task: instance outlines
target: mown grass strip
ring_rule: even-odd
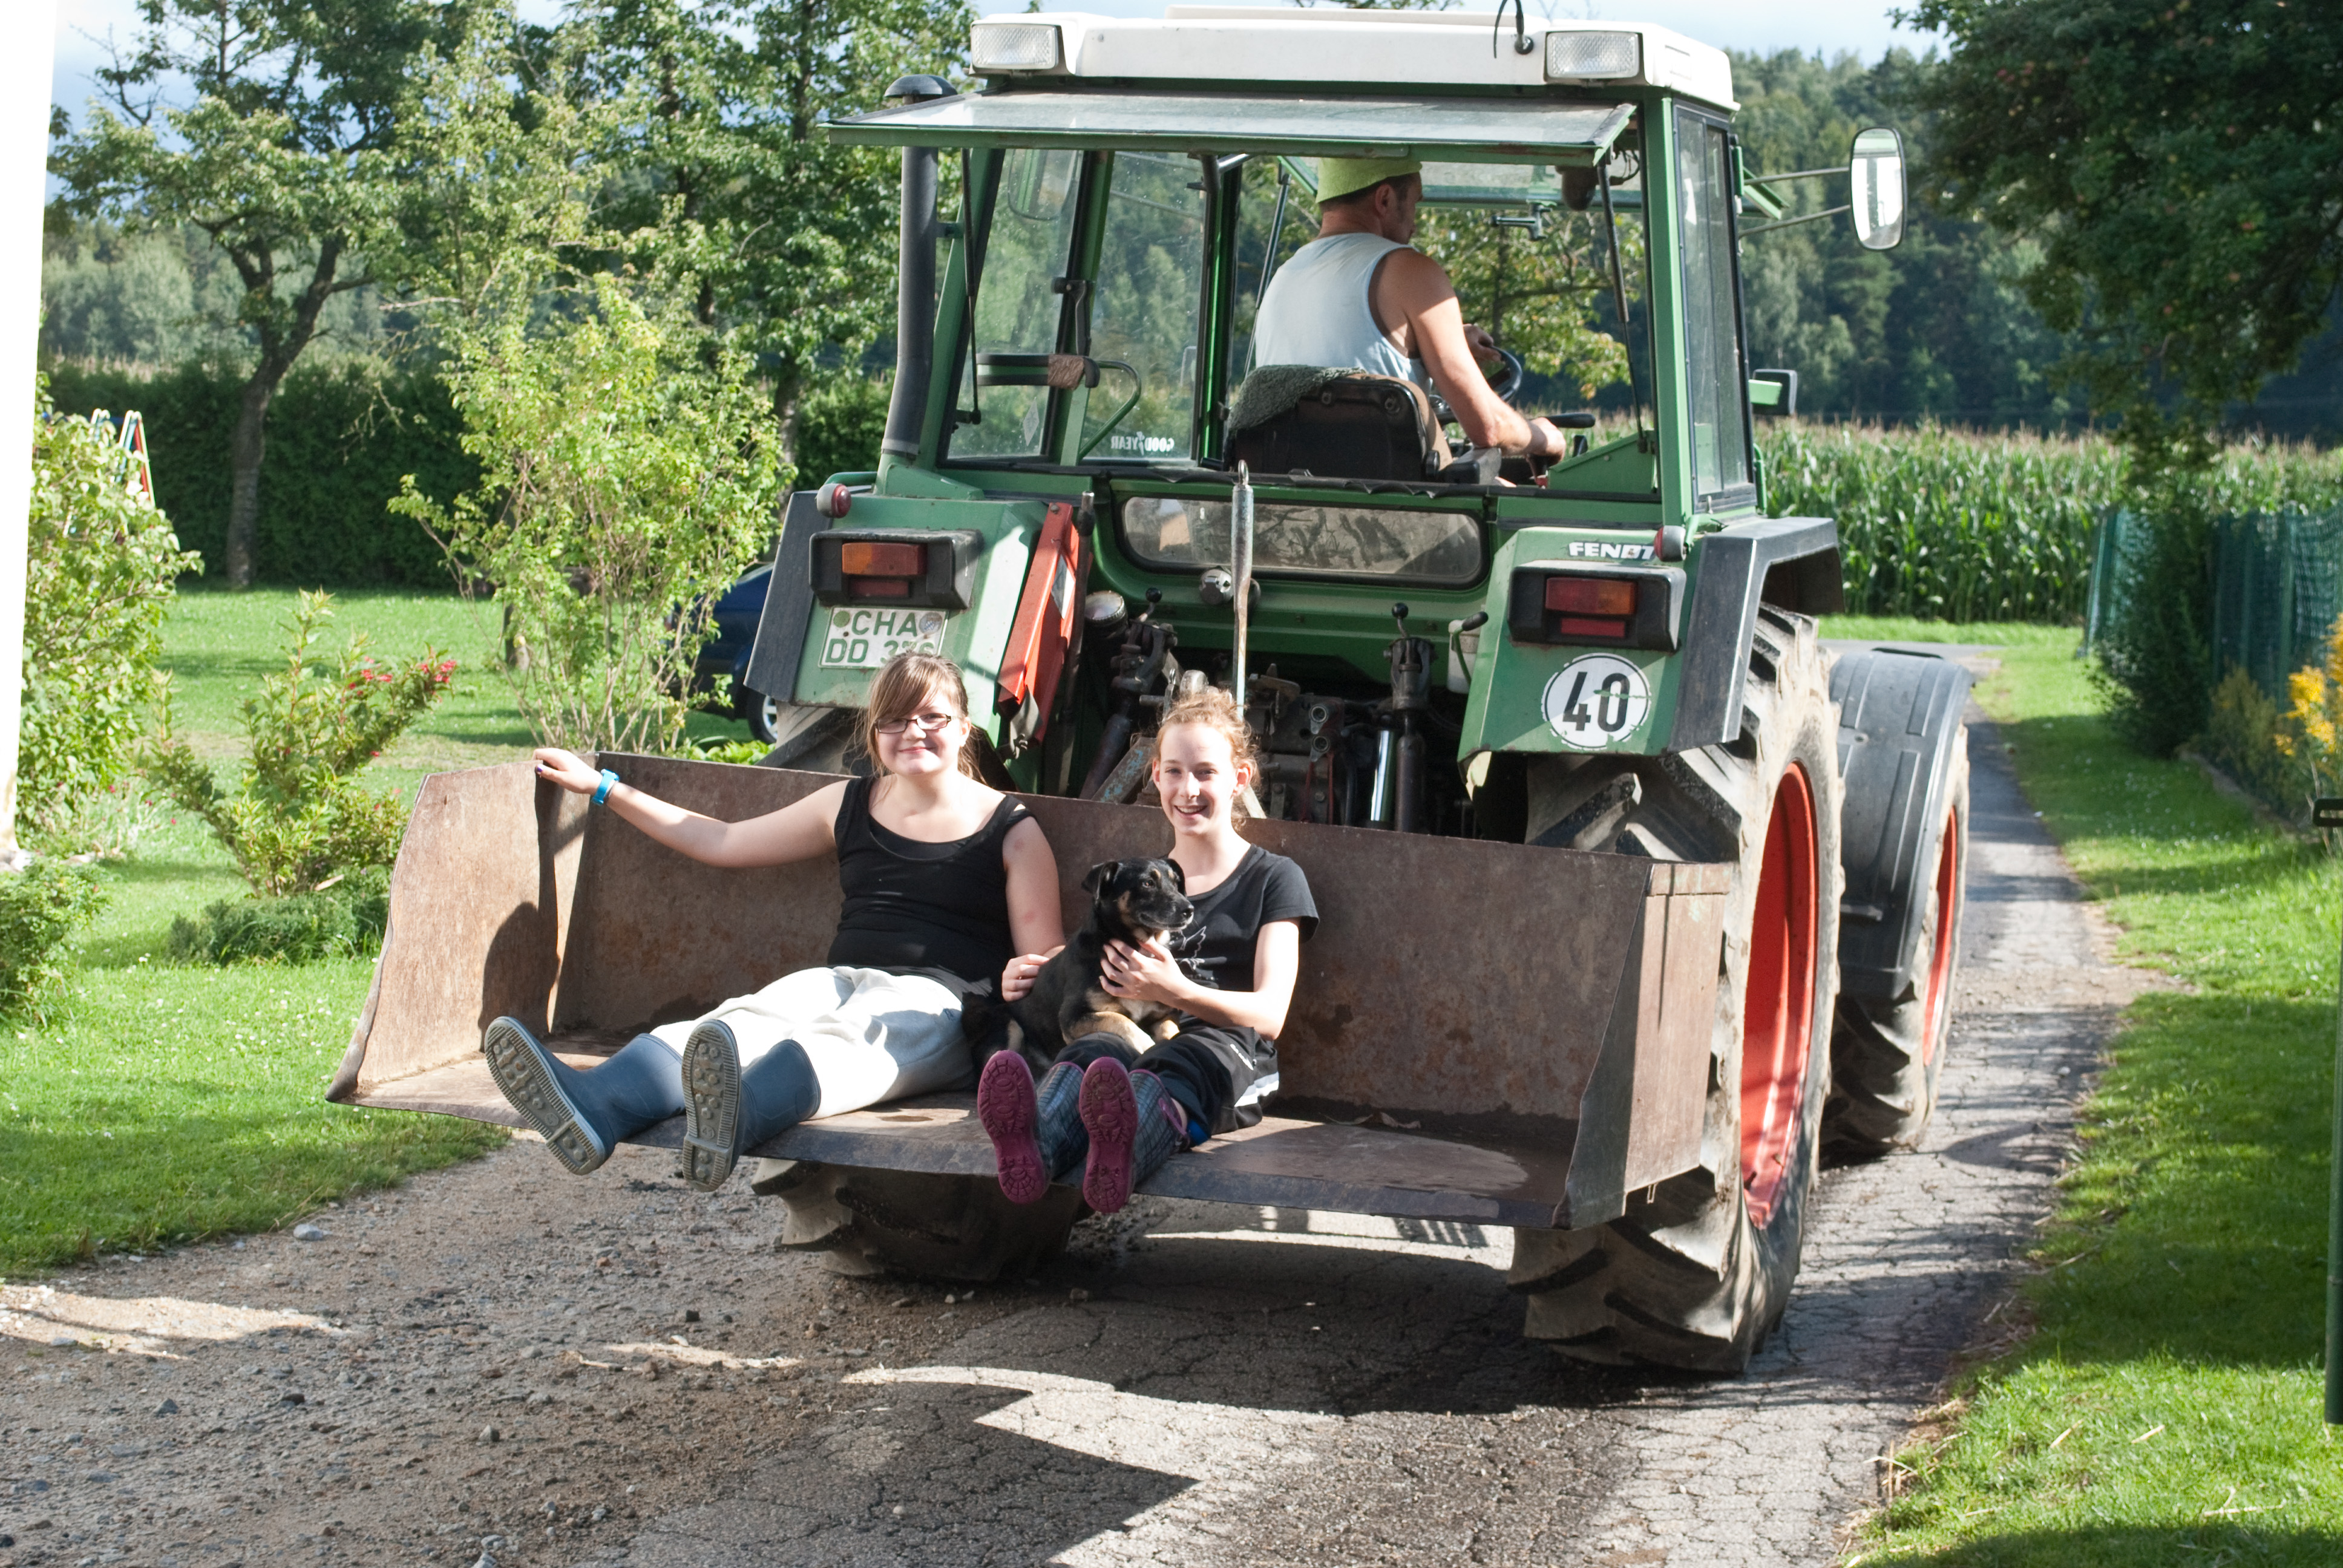
[[[84,948],[82,966],[44,1021],[0,1027],[0,1277],[63,1264],[102,1251],[127,1251],[287,1224],[327,1200],[471,1156],[504,1141],[504,1132],[438,1117],[355,1111],[322,1100],[371,977],[371,960],[348,959],[302,965],[179,966],[166,961],[164,941],[172,917],[244,891],[226,858],[195,823],[184,820],[148,837],[136,858],[102,871],[114,902]]]
[[[2343,1451],[2321,1422],[2319,1365],[2338,930],[2343,879],[2334,860],[2261,825],[2187,763],[2150,760],[2127,749],[2107,729],[2071,634],[2009,641],[1978,698],[2003,726],[2023,785],[2088,889],[2122,930],[2126,957],[2164,969],[2192,989],[2147,994],[2129,1010],[2082,1127],[2082,1150],[2040,1248],[2045,1269],[2025,1288],[2033,1337],[1963,1380],[1949,1437],[1899,1455],[1896,1496],[1850,1555],[1868,1564],[1961,1563],[1966,1568],[2138,1568],[2153,1564],[2343,1563]]]

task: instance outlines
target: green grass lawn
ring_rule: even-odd
[[[2126,957],[2168,970],[2190,989],[2147,994],[2130,1009],[2085,1121],[2082,1149],[2025,1296],[2036,1330],[2018,1348],[1965,1378],[1946,1439],[1906,1452],[1899,1496],[1851,1553],[1863,1564],[1940,1563],[1985,1568],[2343,1563],[2343,1450],[2321,1422],[2322,1291],[2338,922],[2343,881],[2335,860],[2263,827],[2188,764],[2144,759],[2108,732],[2072,633],[1952,628],[1943,640],[2003,642],[2001,673],[1980,684],[1979,701],[2003,724],[2023,786],[2089,890],[2122,930]],[[1833,636],[1914,637],[1916,628],[1837,620]]]
[[[371,961],[347,959],[298,966],[190,967],[166,961],[165,940],[173,918],[245,892],[227,859],[198,822],[160,819],[130,859],[100,869],[112,902],[83,949],[82,964],[43,1022],[0,1026],[0,1278],[61,1263],[96,1250],[121,1251],[286,1223],[330,1197],[471,1156],[504,1140],[503,1131],[436,1116],[350,1111],[322,1101],[370,979]],[[530,739],[492,673],[495,623],[452,597],[353,592],[337,597],[336,647],[351,629],[370,633],[377,655],[403,659],[431,643],[460,661],[452,693],[368,771],[367,782],[408,796],[426,772],[507,760],[525,754]],[[292,593],[269,588],[241,595],[201,589],[183,593],[166,625],[166,660],[176,676],[178,728],[227,778],[241,752],[236,707],[280,661]],[[689,733],[745,739],[743,726],[694,714]]]

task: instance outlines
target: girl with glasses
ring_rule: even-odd
[[[980,782],[972,755],[965,689],[956,666],[934,654],[900,654],[877,671],[857,729],[874,776],[842,780],[766,816],[728,824],[665,802],[555,747],[536,751],[538,776],[607,807],[659,842],[713,867],[774,867],[836,851],[844,901],[827,966],[789,974],[700,1018],[659,1025],[590,1070],[568,1068],[516,1020],[501,1017],[485,1030],[483,1049],[500,1090],[572,1172],[596,1170],[620,1141],[677,1113],[685,1115],[684,1176],[695,1189],[720,1187],[741,1156],[798,1122],[916,1094],[966,1087],[972,1069],[960,1022],[964,999],[999,976],[1014,953],[1041,951],[1063,940],[1055,860],[1039,826],[1021,804]]]

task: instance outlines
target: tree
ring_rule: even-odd
[[[475,24],[476,5],[465,0],[139,0],[142,26],[134,46],[96,74],[107,98],[76,134],[58,116],[57,135],[65,138],[51,162],[72,211],[166,229],[191,224],[228,257],[242,286],[236,323],[249,333],[255,350],[232,440],[231,498],[224,575],[235,588],[250,586],[268,407],[284,377],[317,337],[327,301],[373,281],[368,261],[400,189],[396,135],[411,74],[427,50],[451,51]],[[168,100],[184,83],[184,102]]]
[[[1934,162],[1952,208],[1977,213],[2042,247],[2023,285],[2055,329],[2077,335],[2077,367],[2100,408],[2120,414],[2143,455],[2201,453],[2200,433],[2230,400],[2250,399],[2267,377],[2291,368],[2335,300],[2343,268],[2343,6],[2313,0],[1921,0],[1909,19],[1951,35],[1951,56],[1921,92],[1938,116]]]
[[[498,670],[540,741],[586,750],[670,750],[680,741],[697,657],[711,631],[712,596],[767,549],[776,505],[792,475],[778,459],[770,410],[747,378],[745,360],[700,331],[680,301],[603,272],[558,301],[549,321],[533,333],[526,308],[486,310],[449,334],[457,357],[449,377],[468,427],[462,443],[481,466],[481,484],[444,506],[409,482],[391,508],[421,523],[443,544],[468,596],[492,586],[513,653]]]
[[[2039,254],[2033,241],[2012,243],[1974,215],[1939,210],[1928,177],[1936,120],[1919,106],[1920,91],[1942,63],[1894,49],[1871,65],[1845,54],[1828,62],[1794,51],[1733,55],[1734,89],[1743,106],[1734,122],[1754,176],[1845,166],[1853,136],[1862,127],[1885,124],[1900,132],[1914,172],[1904,244],[1888,252],[1859,248],[1844,217],[1747,235],[1742,252],[1745,317],[1754,364],[1797,369],[1801,411],[1826,417],[2050,426],[2077,422],[2085,409],[2048,373],[2068,350],[2021,294],[2016,277]],[[1796,217],[1815,215],[1848,200],[1844,177],[1772,184],[1768,188]],[[1743,221],[1753,232],[1766,221],[1752,212]]]
[[[598,95],[631,97],[638,110],[614,117],[617,134],[602,153],[610,175],[599,221],[625,236],[623,257],[647,274],[693,276],[695,318],[752,357],[789,439],[809,380],[825,362],[848,362],[892,328],[899,160],[884,151],[831,146],[817,139],[820,121],[880,107],[885,87],[906,73],[950,73],[961,65],[973,9],[962,0],[600,0],[578,14],[596,33],[587,81]]]
[[[1466,317],[1523,359],[1527,373],[1549,378],[1558,395],[1574,403],[1628,381],[1627,349],[1604,327],[1612,290],[1607,236],[1599,203],[1585,213],[1554,208],[1541,212],[1534,228],[1495,221],[1484,209],[1420,208],[1419,246],[1441,261],[1458,293]],[[1640,276],[1644,246],[1640,226],[1621,224],[1623,266],[1629,279]]]

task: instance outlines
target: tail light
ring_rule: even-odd
[[[975,558],[982,547],[982,537],[971,530],[831,529],[815,534],[811,541],[811,578],[816,599],[824,604],[881,604],[910,608],[966,609],[971,601]]]
[[[1550,565],[1533,565],[1515,569],[1509,588],[1508,628],[1514,641],[1534,644],[1604,645],[1667,651],[1676,648],[1684,573],[1673,568],[1614,569],[1597,573]]]

